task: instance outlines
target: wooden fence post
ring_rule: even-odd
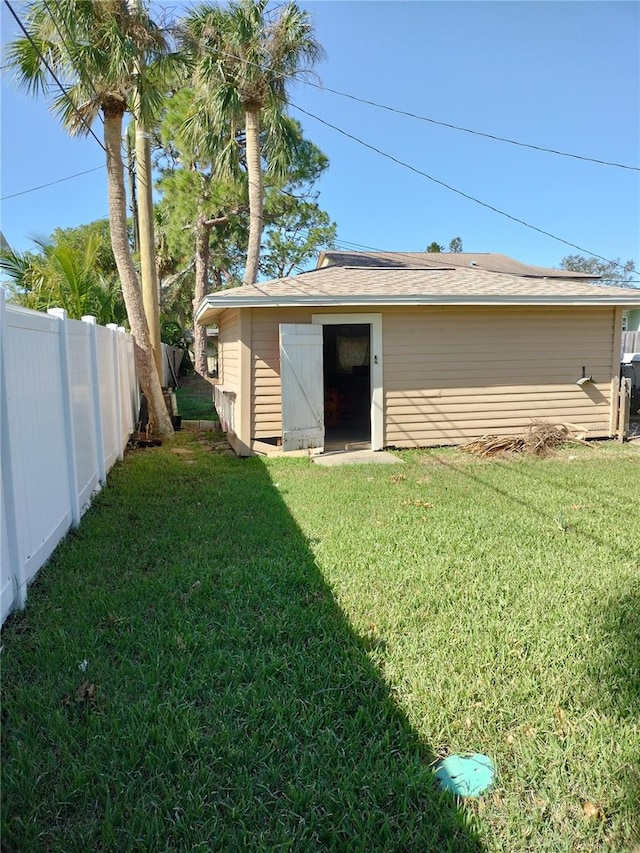
[[[631,385],[631,380],[628,378],[622,378],[620,382],[620,388],[619,397],[620,401],[619,410],[618,433],[618,439],[621,443],[625,439],[629,424]]]
[[[73,409],[73,400],[68,350],[67,310],[60,308],[51,308],[46,312],[51,316],[56,317],[58,321],[59,349],[59,362],[61,374],[62,404],[64,419],[65,445],[67,458],[66,463],[69,484],[71,513],[73,526],[77,527],[80,522],[80,513],[74,416]]]
[[[11,579],[12,591],[12,602],[2,601],[3,619],[5,608],[7,613],[14,608],[23,609],[26,603],[27,585],[22,573],[23,565],[15,512],[15,497],[10,435],[6,370],[6,357],[4,353],[7,322],[4,290],[0,286],[0,492],[0,500],[3,504],[3,509],[6,526],[7,544],[6,552],[9,558],[9,571],[3,571],[3,576]]]
[[[97,322],[95,317],[90,315],[84,315],[81,320],[89,326],[90,372],[91,391],[98,464],[99,480],[102,487],[106,486],[106,467],[104,445],[104,436],[100,392],[100,382],[98,356],[97,334],[96,330]]]
[[[610,416],[609,421],[609,435],[612,437],[616,435],[617,429],[619,409],[619,376],[614,376],[611,382]]]

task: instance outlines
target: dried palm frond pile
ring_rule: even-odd
[[[559,445],[568,442],[579,442],[584,443],[586,432],[582,427],[572,424],[552,424],[540,421],[532,423],[523,435],[510,435],[504,436],[486,435],[463,446],[462,450],[484,457],[513,453],[528,453],[538,456],[544,456]]]

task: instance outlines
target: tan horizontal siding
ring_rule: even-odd
[[[469,411],[469,401],[458,403],[452,403],[450,398],[429,398],[426,402],[417,397],[413,404],[408,404],[405,399],[398,404],[397,400],[392,398],[387,403],[390,415],[405,422],[421,422],[428,417],[432,421],[436,419],[438,410],[446,411],[447,415],[464,415],[470,420],[495,416],[499,417],[514,414],[523,413],[528,416],[531,411],[531,397],[527,400],[515,400],[509,395],[504,395],[502,399],[488,402],[481,398],[475,400],[471,411]],[[536,417],[552,416],[559,411],[564,412],[573,411],[580,414],[591,411],[592,403],[577,386],[573,402],[571,402],[571,392],[553,399],[537,398]],[[504,402],[508,402],[508,412],[504,411]]]
[[[221,314],[219,321],[218,355],[219,361],[219,376],[221,384],[230,389],[239,390],[239,309],[228,309]]]
[[[483,307],[465,308],[386,308],[383,313],[385,444],[403,447],[461,443],[489,432],[499,435],[522,431],[535,419],[582,424],[594,435],[605,435],[608,430],[610,383],[616,369],[614,308],[543,308]],[[251,336],[252,439],[271,438],[281,435],[281,398],[278,323],[309,323],[312,313],[346,313],[342,307],[331,310],[285,309],[277,311],[253,308]],[[596,380],[582,389],[574,384],[584,367]],[[234,377],[234,352],[230,350],[225,374]],[[231,332],[233,320],[230,316],[226,331]]]
[[[387,311],[383,320],[385,412],[385,444],[404,447],[462,443],[487,433],[504,434],[522,431],[534,420],[578,423],[596,434],[607,434],[614,345],[614,309],[549,308],[531,309],[481,307],[470,309],[437,308]],[[583,364],[595,382],[581,388],[574,383],[581,376]]]

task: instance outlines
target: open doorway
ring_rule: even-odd
[[[323,328],[324,414],[325,418],[325,450],[371,448],[371,324],[325,324]]]

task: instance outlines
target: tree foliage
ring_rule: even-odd
[[[448,248],[448,253],[461,253],[463,250],[462,238],[458,236],[451,239]],[[444,245],[434,241],[426,247],[425,252],[430,253],[443,253],[446,251]]]
[[[104,252],[103,241],[98,232],[104,225],[99,222],[78,229],[56,230],[51,241],[36,239],[37,250],[21,253],[5,251],[0,258],[0,266],[6,277],[10,300],[31,309],[45,311],[52,306],[64,308],[72,320],[87,315],[95,316],[99,324],[115,323],[122,326],[126,320],[126,313],[117,275],[112,268],[108,252]],[[101,254],[107,258],[106,270],[101,263]]]
[[[594,257],[589,257],[577,254],[564,256],[560,262],[560,269],[600,276],[602,283],[618,286],[634,286],[633,279],[639,277],[635,270],[635,264],[633,260],[629,260],[623,263],[619,258],[611,261],[603,261]]]
[[[169,274],[162,282],[163,313],[173,312],[193,330],[195,368],[204,376],[207,370],[205,330],[197,326],[191,319],[206,294],[213,290],[240,283],[245,265],[250,213],[249,195],[245,151],[246,137],[240,129],[235,137],[238,169],[218,171],[219,163],[209,135],[208,119],[203,111],[194,111],[199,93],[185,88],[168,101],[158,136],[161,152],[162,175],[158,185],[162,198],[158,207],[163,239]],[[312,143],[304,138],[300,124],[287,116],[282,116],[281,124],[286,126],[291,145],[286,158],[277,169],[270,169],[269,155],[274,147],[263,145],[266,190],[263,210],[264,242],[260,265],[260,272],[267,277],[276,277],[304,268],[320,249],[331,245],[335,237],[335,226],[319,207],[314,184],[328,165],[327,157]],[[188,297],[192,299],[192,311],[187,311]],[[266,141],[269,131],[264,129],[262,135]]]
[[[219,175],[238,174],[240,163],[238,140],[242,130],[244,137],[244,163],[248,178],[248,192],[250,212],[247,257],[244,276],[245,283],[254,283],[258,273],[260,242],[264,224],[263,209],[264,200],[263,171],[282,180],[295,156],[296,137],[293,125],[286,115],[287,87],[291,80],[308,71],[324,53],[315,38],[309,15],[292,2],[271,11],[266,0],[233,0],[226,7],[204,4],[189,14],[184,25],[184,44],[193,58],[192,83],[195,93],[193,108],[186,125],[186,132],[200,147],[205,140],[210,148],[210,159]]]

